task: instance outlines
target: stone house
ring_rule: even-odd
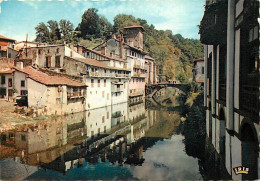
[[[12,58],[11,56],[11,52],[8,52],[8,47],[13,48],[14,48],[14,46],[15,40],[10,38],[5,37],[1,35],[0,36],[0,57]]]
[[[8,99],[12,98],[14,93],[13,78],[13,72],[14,72],[12,68],[14,64],[14,60],[12,59],[6,59],[8,58],[0,60],[0,98],[3,98]]]
[[[86,85],[82,83],[68,78],[63,76],[51,76],[36,69],[32,67],[23,67],[19,68],[14,66],[15,72],[15,76],[17,73],[17,77],[25,78],[25,80],[16,79],[17,85],[22,85],[22,81],[24,81],[24,86],[20,86],[27,88],[19,91],[26,91],[28,99],[28,107],[37,110],[42,110],[37,112],[40,114],[56,114],[60,115],[73,113],[82,111],[86,110],[85,102],[86,96]]]
[[[204,84],[204,77],[205,73],[204,62],[204,58],[198,58],[200,59],[195,59],[193,62],[193,81],[197,82],[199,85],[203,86]]]
[[[143,51],[143,34],[144,30],[142,26],[133,26],[129,27],[125,27],[123,31],[123,35],[119,34],[117,38],[113,37],[104,42],[93,49],[99,51],[103,51],[105,46],[105,54],[110,55],[126,60],[128,69],[131,70],[131,78],[129,82],[129,97],[134,98],[139,97],[144,97],[145,93],[145,78],[147,73],[147,69],[145,67],[145,56],[148,52]]]
[[[76,79],[81,80],[84,84],[90,86],[87,90],[86,109],[93,109],[123,102],[127,102],[127,97],[129,70],[122,68],[112,67],[94,59],[87,58],[68,47],[64,45],[50,45],[48,46],[44,46],[34,47],[28,48],[26,53],[23,49],[20,53],[19,59],[32,59],[32,65],[39,68],[43,71],[46,71],[58,74],[66,75],[71,76]]]
[[[146,73],[146,77],[145,82],[147,85],[154,84],[157,82],[157,78],[156,69],[155,61],[151,56],[147,55],[145,55],[145,66],[147,67],[145,67],[147,71]]]

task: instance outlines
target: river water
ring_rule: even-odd
[[[54,118],[48,121],[39,121],[32,125],[22,126],[16,129],[1,134],[0,167],[0,179],[10,179],[15,180],[32,179],[36,180],[41,179],[47,180],[51,179],[60,180],[71,179],[82,180],[112,180],[116,179],[147,180],[169,180],[230,179],[220,158],[216,160],[214,147],[209,143],[208,139],[205,135],[205,124],[203,118],[198,118],[198,121],[189,124],[185,122],[186,117],[178,110],[187,109],[179,105],[177,110],[171,107],[149,107],[147,102],[140,102],[130,106],[127,103],[111,106],[61,117]]]

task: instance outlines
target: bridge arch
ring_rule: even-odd
[[[184,92],[185,93],[189,92],[188,91],[188,86],[187,84],[183,84],[169,83],[158,83],[160,84],[146,85],[145,89],[146,95],[150,96],[148,97],[153,97],[156,93],[157,92],[162,89],[167,87],[171,87],[176,88]]]

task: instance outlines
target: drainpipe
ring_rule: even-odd
[[[208,91],[207,93],[208,87],[207,78],[208,66],[207,68],[208,64],[208,46],[206,45],[204,45],[204,107],[205,107],[209,106],[207,104],[208,100],[207,102],[207,97]]]
[[[227,128],[230,130],[234,130],[234,53],[235,45],[234,47],[235,35],[235,27],[234,29],[235,21],[235,0],[229,0],[228,3],[228,13],[227,32],[227,79],[227,86],[226,95],[227,117]]]
[[[212,82],[211,86],[212,84],[211,93],[211,106],[212,114],[215,115],[216,115],[216,62],[217,56],[216,45],[213,45],[212,61],[212,77],[211,84]]]

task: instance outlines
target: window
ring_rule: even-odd
[[[24,96],[27,95],[28,91],[27,93],[27,90],[21,90],[20,93],[20,95]]]
[[[202,68],[202,74],[204,74],[204,65]]]
[[[39,48],[38,53],[39,54],[41,54],[41,50]]]
[[[59,48],[57,48],[56,52],[59,53]]]
[[[52,57],[48,56],[46,58],[46,66],[47,68],[51,67],[51,58]]]
[[[1,78],[1,84],[5,84],[5,75],[2,75]]]
[[[106,87],[106,79],[104,79],[104,87]]]
[[[21,80],[21,87],[25,87],[25,80]]]
[[[21,135],[21,139],[22,141],[26,141],[26,139],[25,135]]]
[[[58,68],[60,68],[60,56],[56,56],[55,59],[55,66]]]
[[[98,87],[100,87],[100,80],[98,80]]]
[[[91,79],[91,87],[94,87],[94,79]]]
[[[11,58],[11,53],[8,53],[8,58]]]
[[[90,54],[90,52],[87,52],[87,56],[91,55]]]
[[[8,87],[12,87],[12,78],[9,78],[8,81]]]
[[[109,117],[109,112],[107,112],[107,120]]]
[[[102,122],[103,124],[105,120],[105,116],[102,116]]]

